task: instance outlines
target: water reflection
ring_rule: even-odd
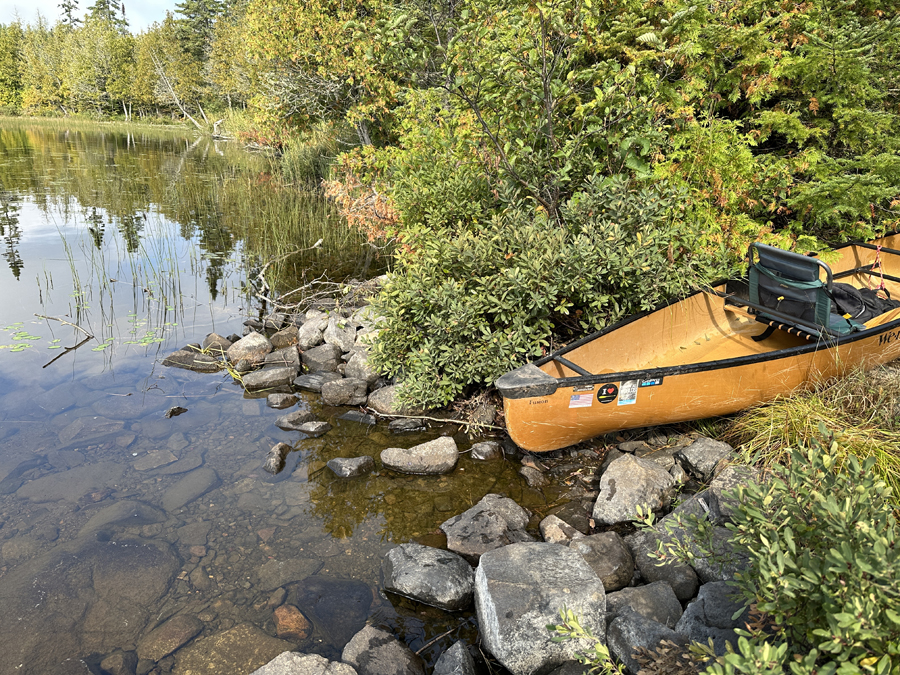
[[[2,232],[9,267],[0,274],[0,596],[0,675],[62,672],[64,660],[75,656],[96,663],[123,653],[160,656],[145,643],[150,630],[176,616],[191,617],[201,631],[173,657],[162,657],[160,672],[227,672],[210,666],[210,654],[250,653],[265,646],[337,656],[347,637],[369,619],[393,629],[417,649],[439,634],[448,634],[422,653],[431,662],[456,636],[473,634],[472,617],[421,608],[380,592],[380,560],[394,542],[434,538],[439,524],[495,490],[534,507],[548,504],[556,495],[527,489],[510,464],[463,461],[451,475],[433,478],[400,476],[384,472],[349,480],[337,479],[324,465],[331,457],[374,456],[390,445],[408,446],[441,432],[399,438],[380,425],[370,427],[337,418],[344,410],[323,407],[317,396],[302,394],[301,402],[335,427],[317,440],[277,429],[273,421],[286,411],[267,408],[263,399],[248,399],[227,374],[199,374],[160,366],[165,354],[210,332],[241,333],[243,319],[262,310],[245,292],[247,268],[323,238],[323,245],[270,267],[277,293],[326,273],[332,278],[378,272],[384,264],[364,242],[345,230],[318,196],[286,190],[270,181],[268,160],[223,143],[174,136],[52,131],[15,126],[0,130],[0,184],[3,188]],[[312,635],[300,644],[274,641],[273,609],[284,601],[296,605],[313,623]],[[281,440],[295,447],[293,470],[274,480],[260,468],[270,447]],[[165,411],[176,404],[188,411],[168,418]]]

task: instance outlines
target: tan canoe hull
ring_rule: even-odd
[[[701,292],[593,335],[557,353],[592,374],[582,375],[550,356],[506,375],[496,383],[503,395],[506,427],[514,443],[527,450],[539,453],[565,447],[605,433],[730,414],[859,367],[868,368],[900,358],[900,310],[894,310],[872,321],[868,330],[841,337],[835,341],[814,343],[781,331],[762,341],[753,341],[766,327],[715,295]],[[841,250],[841,260],[831,265],[836,272],[872,263],[876,252],[853,246]],[[883,260],[885,273],[900,273],[900,255]],[[871,275],[851,280],[857,287],[871,282]],[[900,283],[888,283],[893,297],[900,297]],[[884,246],[899,245],[897,236],[882,241]]]

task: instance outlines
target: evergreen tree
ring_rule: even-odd
[[[64,0],[57,5],[61,11],[61,17],[60,22],[68,28],[74,28],[81,23],[81,19],[76,14],[78,10],[78,0]]]
[[[22,89],[21,56],[22,46],[24,35],[20,23],[12,23],[8,25],[0,24],[0,106],[17,109],[21,107]]]
[[[110,22],[121,32],[127,32],[128,25],[125,16],[124,2],[120,5],[112,0],[95,0],[94,4],[88,7],[89,12],[88,17],[91,19],[98,19]]]
[[[186,0],[176,4],[176,13],[181,16],[177,19],[179,41],[183,49],[199,61],[206,61],[213,40],[216,19],[222,14],[225,8],[224,3],[220,0]]]

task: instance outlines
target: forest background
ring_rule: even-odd
[[[394,247],[393,271],[375,303],[384,324],[370,357],[382,371],[402,379],[406,398],[427,405],[442,405],[554,346],[739,269],[748,243],[756,239],[809,252],[849,238],[865,238],[900,227],[900,11],[893,0],[716,0],[695,4],[685,0],[392,0],[186,0],[161,22],[131,34],[122,6],[98,0],[81,15],[76,0],[63,0],[58,20],[0,25],[0,113],[188,121],[204,133],[224,133],[279,151],[286,183],[322,186],[353,226]]]

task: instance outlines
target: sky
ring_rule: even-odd
[[[24,23],[33,23],[39,13],[51,22],[55,22],[59,17],[59,11],[58,7],[60,0],[0,0],[0,23],[6,24],[15,20],[17,16]],[[156,21],[162,21],[167,10],[174,10],[176,3],[180,0],[125,0],[125,10],[131,32],[140,32]],[[84,14],[87,7],[93,4],[93,0],[79,0],[79,14]]]

